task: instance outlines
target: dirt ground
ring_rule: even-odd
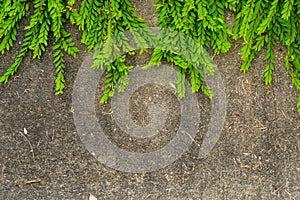
[[[300,141],[300,118],[296,111],[297,94],[296,89],[292,87],[290,78],[286,71],[283,57],[285,49],[279,45],[276,49],[276,66],[273,83],[269,86],[264,86],[263,71],[266,64],[263,60],[264,51],[255,59],[248,74],[243,74],[238,70],[242,62],[239,53],[241,49],[241,41],[231,41],[232,47],[228,53],[214,57],[214,61],[221,73],[226,88],[227,104],[227,113],[222,133],[216,145],[206,158],[201,160],[197,159],[198,150],[209,120],[210,101],[201,94],[197,94],[201,107],[203,119],[200,123],[200,130],[188,151],[176,161],[163,169],[146,173],[128,173],[117,171],[98,162],[85,147],[78,136],[72,113],[72,87],[78,70],[87,54],[83,45],[80,44],[80,33],[73,27],[69,28],[77,45],[82,50],[76,59],[66,56],[66,89],[64,95],[54,96],[55,69],[52,60],[52,54],[50,46],[40,60],[32,60],[30,54],[25,58],[20,69],[7,85],[0,85],[0,199],[88,199],[91,193],[98,199],[293,199],[300,199],[299,175],[300,171],[299,159]],[[104,126],[108,136],[121,147],[137,151],[151,151],[168,142],[177,126],[178,115],[170,115],[166,135],[154,141],[144,140],[130,140],[127,136],[110,133],[116,127],[109,113],[109,105],[101,106],[97,104],[97,114],[100,125]],[[152,95],[160,95],[159,101],[163,101],[178,114],[178,101],[167,90],[147,85],[133,95],[130,110],[137,124],[148,123],[147,108],[137,102]],[[155,26],[157,20],[153,1],[149,0],[133,1],[138,13],[150,26]],[[0,56],[1,74],[12,64],[21,46],[17,43],[24,38],[24,32],[20,31],[15,45],[11,51]],[[146,64],[144,57],[135,57],[130,62],[137,64]],[[24,184],[27,180],[41,179],[40,183]],[[227,13],[227,21],[230,27],[233,22],[232,15]],[[22,22],[21,28],[28,24],[28,19]],[[26,136],[23,128],[27,130]]]

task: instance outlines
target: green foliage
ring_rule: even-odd
[[[25,15],[29,8],[28,3],[27,5],[26,0],[14,1],[12,4],[11,1],[5,0],[0,6],[1,13],[0,14],[0,38],[2,38],[2,40],[0,44],[0,52],[3,54],[5,50],[9,50],[12,45],[13,47],[13,43],[16,39],[17,34],[18,24],[20,21]]]
[[[112,97],[114,95],[115,91],[115,87],[117,83],[121,86],[118,87],[119,92],[124,91],[125,88],[128,82],[128,71],[134,67],[132,66],[128,66],[124,63],[125,61],[125,56],[123,55],[108,66],[107,70],[108,74],[104,77],[106,78],[105,85],[105,89],[102,97],[100,101],[100,103],[107,103],[108,99]]]
[[[10,1],[6,0],[7,1],[1,1],[0,8],[0,39],[2,40],[0,44],[0,50],[3,55],[5,50],[9,50],[15,40],[16,40],[17,30],[18,29],[20,20],[24,17],[29,8],[29,6],[25,0],[21,1],[14,1],[14,4]],[[22,48],[16,60],[13,64],[0,79],[0,83],[3,82],[7,82],[9,77],[15,73],[19,67],[21,63],[24,56],[28,50],[30,41],[32,40],[32,35],[26,34],[26,37],[23,41]]]
[[[294,0],[271,1],[261,0],[155,0],[159,26],[162,30],[158,36],[154,36],[143,20],[136,15],[133,7],[128,0],[83,0],[76,4],[80,9],[73,8],[76,0],[35,0],[31,2],[24,0],[0,0],[0,50],[2,54],[10,49],[15,42],[20,21],[32,10],[29,25],[25,26],[26,33],[21,45],[22,47],[15,61],[0,78],[0,83],[6,83],[10,76],[14,75],[20,66],[24,57],[28,51],[32,51],[33,58],[40,58],[48,45],[49,35],[53,35],[56,44],[52,48],[57,75],[56,82],[56,94],[63,94],[65,80],[64,76],[65,66],[64,54],[69,54],[76,58],[77,49],[64,27],[67,20],[78,27],[82,34],[81,42],[86,45],[89,51],[95,50],[93,67],[106,70],[106,76],[105,89],[100,103],[105,103],[115,93],[115,89],[123,92],[128,82],[128,72],[134,67],[126,65],[126,57],[135,53],[136,47],[140,48],[142,53],[150,46],[155,44],[155,48],[147,68],[160,64],[164,58],[177,66],[177,85],[179,97],[184,97],[185,93],[184,81],[186,77],[190,80],[192,92],[196,92],[200,90],[211,99],[213,94],[210,89],[205,83],[204,76],[214,74],[214,66],[210,57],[204,52],[210,47],[215,54],[225,53],[231,48],[228,39],[228,35],[232,35],[233,39],[243,38],[243,46],[241,51],[242,65],[240,70],[244,73],[248,71],[254,58],[263,48],[266,52],[264,58],[268,63],[264,71],[265,84],[270,84],[276,61],[275,47],[279,42],[286,47],[288,51],[285,58],[286,68],[290,75],[293,83],[299,92],[299,100],[297,106],[300,113],[300,26],[300,0]],[[228,29],[225,23],[224,14],[225,8],[234,12],[236,19],[233,30]],[[131,32],[135,47],[129,43],[129,38],[122,32],[135,30],[140,28],[144,29]],[[167,29],[171,32],[163,32]]]
[[[167,28],[182,33],[189,37],[185,38],[179,34],[162,33],[162,44],[165,44],[166,48],[164,50],[160,47],[155,49],[151,59],[150,64],[155,65],[160,64],[162,59],[164,58],[178,66],[178,71],[183,75],[178,75],[177,85],[179,97],[183,97],[185,93],[185,89],[182,80],[186,73],[190,75],[190,81],[192,88],[192,92],[196,92],[200,89],[210,98],[212,98],[212,93],[208,87],[204,85],[204,73],[212,74],[214,70],[210,57],[206,55],[204,49],[201,49],[200,52],[190,52],[190,50],[197,49],[199,45],[207,48],[209,47],[213,48],[215,54],[224,53],[229,50],[230,46],[227,35],[230,31],[227,27],[224,21],[224,1],[208,1],[192,0],[188,1],[172,0],[163,1],[155,0],[159,21],[160,28]],[[191,55],[181,55],[183,52],[189,52]],[[173,52],[177,50],[173,47],[179,47],[178,52]],[[194,41],[199,42],[194,45]],[[167,47],[172,47],[171,50]]]
[[[129,39],[123,32],[140,28],[142,31],[135,31],[133,35],[132,35],[136,45],[139,49],[144,49],[149,47],[146,41],[151,41],[150,32],[143,20],[136,15],[133,7],[128,0],[93,1],[86,0],[88,1],[82,1],[80,7],[81,7],[80,12],[74,12],[73,15],[77,26],[83,31],[82,42],[88,46],[88,50],[95,49],[93,67],[102,69],[107,65],[106,72],[107,72],[104,92],[100,102],[105,104],[111,96],[112,97],[118,84],[119,85],[118,90],[123,92],[128,82],[128,72],[134,67],[125,65],[126,56],[125,53],[134,54],[134,49],[129,43]]]
[[[300,114],[300,89],[299,85],[300,77],[299,78],[300,64],[299,60],[300,54],[300,47],[299,43],[300,39],[300,1],[289,0],[281,1],[277,0],[273,1],[253,0],[243,1],[239,1],[235,10],[236,18],[236,22],[234,26],[233,35],[233,39],[243,38],[244,40],[241,56],[244,62],[241,67],[241,72],[247,72],[250,67],[251,63],[255,56],[261,51],[264,46],[266,46],[266,53],[264,59],[268,61],[268,63],[264,71],[265,84],[270,84],[272,81],[272,74],[274,70],[275,56],[274,48],[278,40],[287,47],[288,51],[286,58],[286,67],[292,78],[292,83],[295,85],[299,92],[298,110]]]
[[[61,0],[36,0],[32,2],[34,11],[30,18],[30,24],[24,28],[28,31],[25,35],[25,37],[22,43],[22,48],[19,53],[16,60],[0,79],[0,83],[6,83],[10,77],[15,73],[21,64],[24,57],[29,50],[32,50],[33,54],[33,58],[40,58],[48,45],[48,36],[51,30],[55,39],[56,44],[52,49],[57,51],[54,54],[54,61],[56,68],[57,75],[56,82],[56,94],[62,94],[63,92],[65,79],[64,78],[64,70],[65,66],[63,57],[64,55],[63,51],[71,55],[75,58],[76,54],[79,50],[75,47],[69,33],[66,32],[63,25],[65,21],[66,6],[71,4],[66,4]],[[27,1],[21,0],[12,2],[7,0],[1,1],[0,12],[1,10],[0,29],[0,37],[2,40],[0,47],[2,54],[4,53],[4,48],[1,49],[2,46],[9,50],[16,38],[17,29],[19,25],[18,24],[29,10],[29,5]],[[72,4],[72,1],[67,2]]]

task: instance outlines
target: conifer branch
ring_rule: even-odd
[[[35,0],[33,3],[34,12],[30,19],[29,25],[23,30],[28,30],[22,43],[22,47],[15,61],[0,78],[0,83],[7,83],[8,79],[17,71],[21,64],[24,57],[29,50],[33,50],[33,58],[40,58],[48,45],[48,36],[51,30],[57,44],[53,49],[57,51],[54,54],[54,63],[56,67],[57,76],[56,81],[56,94],[62,94],[63,92],[65,79],[64,78],[64,70],[65,68],[62,50],[76,58],[76,54],[79,50],[75,47],[69,34],[64,29],[66,7],[63,0],[58,0],[49,1],[45,0]],[[1,44],[3,44],[8,41],[11,45],[11,40],[15,40],[16,31],[18,27],[17,22],[24,17],[29,8],[29,4],[24,0],[20,0],[11,5],[10,1],[6,1],[1,8],[2,11],[0,17],[0,37],[2,32],[4,37]],[[75,2],[72,0],[67,2],[69,6]],[[7,39],[10,35],[11,39],[7,40]],[[8,49],[7,44],[5,47]],[[14,34],[10,34],[11,31]]]
[[[29,6],[26,0],[18,0],[20,1],[15,1],[11,5],[11,1],[5,1],[0,8],[0,39],[2,40],[0,43],[0,51],[3,55],[5,51],[6,50],[10,50],[10,47],[13,46],[13,42],[16,40],[17,30],[19,26],[19,23],[21,20],[25,15],[29,8]]]
[[[179,97],[183,97],[185,93],[183,81],[185,77],[190,77],[192,92],[200,90],[210,98],[212,94],[208,86],[204,82],[204,74],[214,74],[214,66],[209,56],[205,53],[205,49],[212,48],[215,54],[226,53],[230,47],[227,34],[232,34],[233,39],[243,38],[243,46],[241,52],[243,63],[240,68],[243,73],[248,71],[254,58],[264,47],[266,51],[264,59],[269,62],[264,71],[265,84],[271,84],[275,63],[275,55],[274,48],[278,39],[288,50],[285,58],[286,68],[290,75],[293,83],[299,92],[299,98],[297,106],[300,114],[300,31],[300,1],[290,0],[279,1],[251,0],[190,0],[186,1],[180,0],[155,0],[158,21],[160,28],[181,33],[185,36],[161,32],[158,38],[154,38],[152,33],[143,20],[136,15],[133,7],[128,0],[81,0],[79,10],[73,8],[76,0],[35,0],[31,2],[24,0],[0,0],[0,50],[2,54],[13,46],[20,22],[28,12],[31,4],[34,13],[30,16],[29,25],[25,27],[26,33],[22,43],[22,47],[15,61],[0,78],[0,83],[6,83],[10,76],[14,75],[20,66],[26,53],[31,50],[33,58],[40,58],[48,45],[48,38],[52,32],[55,42],[53,49],[54,62],[57,74],[56,83],[56,94],[63,94],[65,79],[64,74],[66,65],[63,55],[68,54],[76,58],[76,54],[79,50],[75,46],[70,35],[65,29],[64,24],[69,20],[71,24],[75,24],[82,33],[81,42],[86,45],[89,51],[96,49],[102,50],[95,52],[93,67],[102,68],[106,66],[106,77],[105,90],[101,102],[105,103],[114,94],[116,87],[120,91],[124,90],[128,82],[128,72],[133,68],[125,64],[126,56],[136,53],[129,43],[129,39],[121,32],[142,28],[142,31],[132,31],[132,37],[136,46],[141,49],[140,54],[150,45],[155,43],[158,47],[154,49],[150,62],[143,68],[148,68],[161,63],[163,58],[177,66],[178,74],[177,84]],[[234,12],[236,18],[233,30],[227,28],[224,17],[224,9],[228,9]],[[195,50],[193,46],[203,46]],[[113,41],[119,41],[116,45]],[[188,49],[193,51],[184,51]]]

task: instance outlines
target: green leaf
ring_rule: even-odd
[[[185,95],[185,70],[179,67],[177,69],[177,86],[178,96],[179,98],[183,98]]]
[[[282,16],[283,19],[288,20],[288,19],[290,16],[293,8],[294,2],[294,0],[285,0],[284,3],[283,8],[281,12]]]

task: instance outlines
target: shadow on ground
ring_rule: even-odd
[[[87,53],[80,43],[80,35],[76,29],[69,28],[81,50],[77,59],[66,58],[66,89],[64,95],[54,96],[55,69],[52,63],[52,53],[49,47],[41,60],[32,60],[28,54],[20,69],[7,85],[0,85],[0,182],[0,199],[87,199],[91,193],[99,199],[300,199],[299,178],[300,119],[296,110],[297,92],[291,85],[290,76],[285,72],[284,55],[285,49],[278,45],[276,57],[277,62],[272,86],[265,86],[263,80],[263,71],[266,64],[262,61],[263,53],[256,58],[248,74],[239,73],[241,41],[232,41],[231,50],[226,54],[214,57],[214,61],[221,72],[225,84],[228,104],[224,128],[216,145],[205,160],[197,160],[198,146],[206,130],[209,117],[210,102],[201,94],[197,94],[203,116],[198,135],[189,149],[181,158],[165,168],[153,172],[136,174],[120,172],[102,165],[86,149],[79,137],[73,120],[72,99],[72,88],[77,72]],[[157,142],[134,141],[111,134],[115,127],[109,114],[109,105],[98,107],[97,115],[100,122],[108,132],[110,138],[122,148],[134,148],[138,151],[156,149]],[[136,6],[138,14],[151,26],[155,26],[156,19],[152,0],[145,1],[132,1]],[[12,63],[21,47],[17,43],[22,40],[23,34],[21,30],[15,46],[9,53],[0,57],[1,75]],[[146,108],[133,103],[131,109],[137,123],[147,123],[147,115],[143,114]],[[152,96],[153,90],[145,88],[135,95],[137,99]],[[130,62],[138,64],[145,63],[144,57],[135,57]],[[41,179],[40,183],[24,184],[27,180]],[[176,126],[176,119],[169,124],[170,130]],[[158,139],[160,145],[164,145],[172,134],[165,140]],[[232,22],[231,15],[228,15],[228,23]],[[178,109],[175,97],[174,110]],[[23,129],[27,130],[26,136]]]

